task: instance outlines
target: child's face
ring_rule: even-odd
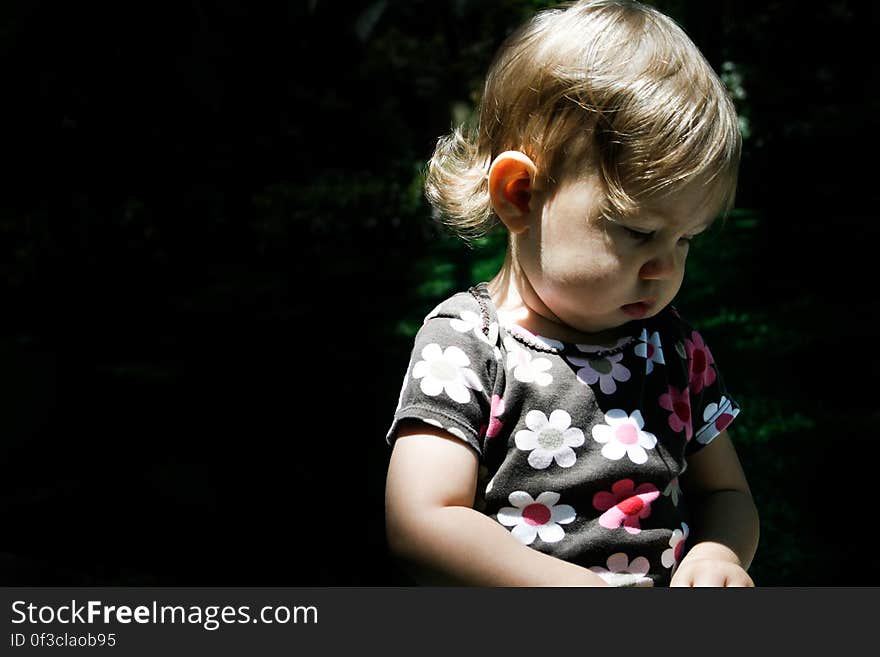
[[[689,247],[688,239],[704,231],[715,217],[714,208],[702,204],[705,190],[694,185],[669,198],[642,208],[630,218],[602,217],[599,207],[602,197],[598,180],[593,177],[560,184],[552,196],[534,195],[531,210],[536,216],[529,230],[516,236],[519,263],[529,282],[522,299],[539,314],[583,333],[597,333],[616,328],[632,320],[654,315],[671,302],[681,286]]]

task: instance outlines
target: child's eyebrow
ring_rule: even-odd
[[[648,220],[644,220],[639,211],[614,216],[610,213],[603,215],[606,220],[622,226],[628,226],[650,231],[650,227],[656,228],[655,224],[659,223],[662,225],[667,224],[669,220],[667,215],[662,212],[658,211],[647,210]],[[717,216],[713,215],[711,218],[694,227],[691,233],[696,234],[708,231],[716,222]]]
[[[709,230],[714,224],[717,218],[718,213],[713,213],[710,217],[701,223],[693,227],[691,232],[695,234]],[[670,220],[668,215],[661,211],[653,210],[648,210],[649,215],[665,223],[669,222]],[[687,225],[684,221],[682,224]]]
[[[605,215],[605,220],[613,224],[625,227],[648,231],[655,229],[644,222],[635,221],[635,217],[626,216],[616,217]]]

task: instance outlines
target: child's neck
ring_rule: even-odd
[[[594,333],[586,333],[573,328],[560,321],[543,305],[526,277],[515,266],[508,251],[504,264],[498,274],[487,283],[489,294],[495,306],[498,318],[501,324],[518,326],[534,334],[564,342],[605,346],[613,346],[626,332],[620,327]],[[525,299],[536,300],[530,302]]]

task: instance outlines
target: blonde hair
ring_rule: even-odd
[[[487,173],[494,156],[508,150],[520,150],[535,161],[543,181],[551,185],[564,175],[598,172],[606,193],[602,211],[623,215],[633,212],[643,198],[668,194],[699,178],[707,186],[707,196],[725,214],[733,204],[742,141],[735,109],[722,82],[692,41],[674,21],[650,6],[623,0],[584,0],[540,12],[504,41],[488,71],[476,125],[463,125],[439,140],[426,171],[425,195],[447,225],[467,241],[486,233],[497,222],[489,200]]]

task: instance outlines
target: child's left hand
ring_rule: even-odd
[[[755,587],[752,579],[742,567],[725,559],[711,558],[701,558],[689,559],[685,558],[670,581],[670,587]]]

